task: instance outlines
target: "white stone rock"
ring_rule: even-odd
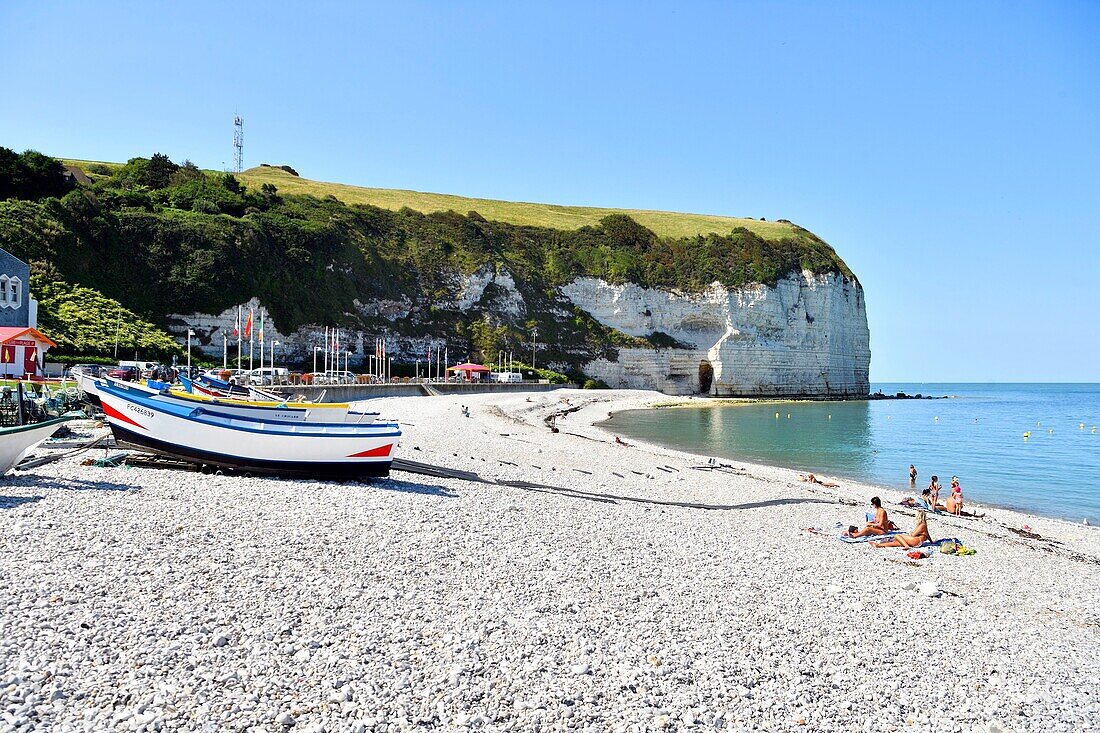
[[[617,361],[599,359],[584,366],[584,371],[614,387],[648,388],[674,394],[688,394],[700,389],[700,363],[709,363],[713,370],[711,393],[718,395],[833,395],[866,394],[869,390],[869,335],[863,291],[859,283],[836,274],[818,275],[806,272],[781,279],[773,289],[759,284],[731,291],[716,282],[701,293],[682,293],[641,287],[635,284],[615,285],[591,277],[578,278],[561,289],[564,295],[605,325],[639,338],[659,331],[686,345],[689,349],[619,349]]]

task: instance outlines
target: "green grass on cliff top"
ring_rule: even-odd
[[[617,209],[506,201],[395,189],[373,188],[316,181],[295,176],[276,167],[254,167],[237,175],[244,184],[256,189],[265,183],[273,183],[282,194],[312,195],[321,198],[330,195],[347,204],[366,204],[396,211],[405,207],[424,213],[452,210],[462,214],[475,210],[484,218],[513,224],[572,230],[587,225],[596,225],[600,219],[610,214],[625,214],[660,236],[685,237],[714,232],[727,235],[734,228],[743,227],[766,239],[778,240],[786,236],[798,236],[799,230],[791,224],[725,216],[631,209]],[[65,164],[78,166],[85,170],[95,164],[116,167],[117,163],[64,159]]]

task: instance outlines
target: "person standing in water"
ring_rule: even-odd
[[[911,486],[915,486],[917,480],[918,474],[917,470],[912,463],[909,467],[909,478]]]

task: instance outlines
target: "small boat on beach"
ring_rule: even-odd
[[[98,392],[95,386],[95,380],[101,378],[101,371],[98,367],[92,366],[79,366],[73,368],[70,373],[71,377],[76,381],[78,389],[82,392],[89,402],[98,404],[99,400]]]
[[[234,394],[226,395],[216,393],[192,382],[188,391],[189,382],[181,382],[183,386],[179,388],[173,387],[166,391],[160,390],[165,397],[218,406],[222,411],[230,410],[241,416],[259,419],[279,419],[337,423],[342,422],[366,425],[379,419],[380,413],[364,409],[367,403],[328,403],[293,401],[282,399],[277,395],[271,395],[256,389],[251,399]],[[148,382],[149,387],[155,390],[168,386],[159,383]],[[280,416],[275,417],[271,410],[279,411]]]
[[[61,424],[67,422],[72,417],[59,417],[41,422],[25,425],[0,428],[0,476],[5,475],[35,448],[44,441],[53,435]]]
[[[252,419],[369,425],[379,419],[381,413],[354,408],[350,403],[315,403],[305,402],[244,400],[235,398],[210,396],[186,392],[149,379],[145,386],[137,385],[148,392],[153,399],[191,406],[205,406],[224,414]]]
[[[254,473],[301,477],[354,478],[387,475],[395,446],[402,435],[398,424],[375,422],[369,424],[308,422],[303,420],[260,419],[235,415],[219,404],[167,399],[147,387],[103,378],[95,382],[106,417],[118,443],[190,462]]]

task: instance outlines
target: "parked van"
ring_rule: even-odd
[[[118,365],[121,367],[134,367],[143,373],[150,371],[158,367],[159,363],[155,361],[131,361],[121,360]]]
[[[490,376],[490,380],[495,382],[510,383],[520,383],[523,381],[522,374],[518,372],[493,372]]]
[[[248,372],[248,383],[255,385],[263,385],[284,384],[288,382],[288,377],[289,373],[287,368],[279,367],[265,367]]]

